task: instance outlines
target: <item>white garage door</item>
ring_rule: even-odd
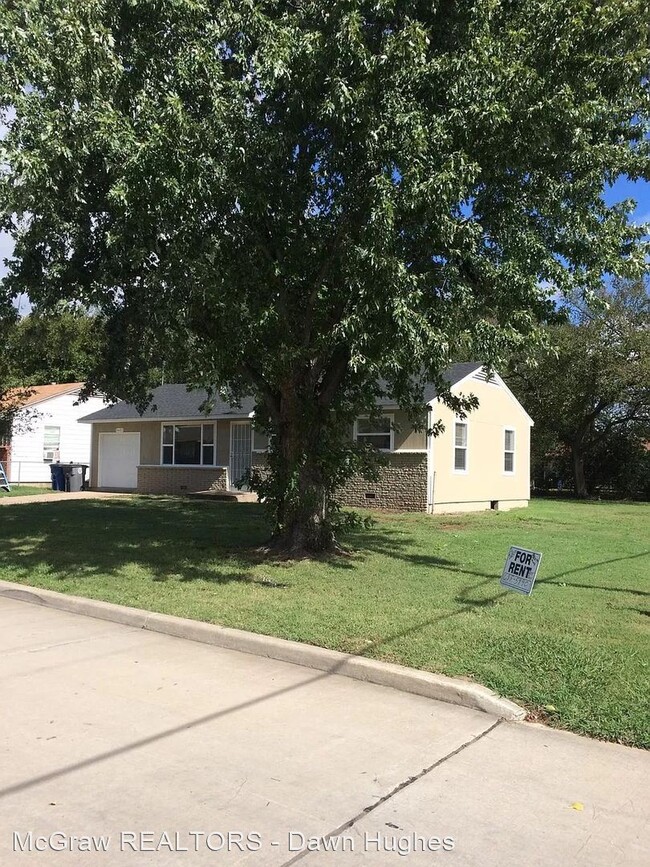
[[[140,433],[110,433],[99,435],[98,487],[133,489],[137,488],[137,467],[140,461]]]

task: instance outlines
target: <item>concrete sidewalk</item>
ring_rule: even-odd
[[[650,862],[649,754],[525,724],[501,722],[485,714],[334,675],[0,597],[0,675],[2,702],[0,721],[0,865],[17,865],[209,865],[378,865],[449,863],[457,865],[645,865]]]

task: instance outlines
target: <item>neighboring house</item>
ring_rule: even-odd
[[[90,432],[87,427],[78,423],[79,417],[106,405],[102,397],[93,397],[82,404],[78,403],[79,393],[84,384],[78,382],[25,387],[26,397],[21,400],[21,407],[14,416],[10,437],[2,445],[2,457],[11,483],[36,483],[51,481],[50,465],[57,462],[90,464]]]
[[[438,400],[433,385],[427,389],[428,427],[441,418],[446,430],[435,438],[410,427],[406,414],[389,398],[382,401],[383,419],[374,425],[359,417],[351,435],[374,445],[387,455],[388,466],[381,468],[379,482],[368,482],[356,476],[341,490],[340,501],[347,505],[421,512],[466,511],[527,506],[529,497],[530,418],[498,374],[488,381],[481,363],[454,364],[445,374],[454,392],[477,395],[481,406],[462,420]],[[102,489],[133,490],[143,493],[183,493],[209,489],[229,490],[250,466],[264,464],[268,440],[253,427],[253,399],[245,399],[236,407],[217,399],[211,412],[205,416],[199,409],[207,394],[201,390],[189,392],[184,385],[165,385],[154,390],[152,402],[142,415],[128,402],[117,403],[80,419],[92,425],[91,487]]]

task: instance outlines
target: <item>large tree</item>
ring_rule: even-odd
[[[600,484],[621,484],[629,490],[634,488],[633,479],[626,478],[618,462],[612,460],[611,452],[626,452],[629,462],[635,459],[640,474],[644,474],[643,446],[650,437],[650,298],[645,280],[615,282],[614,287],[603,287],[590,305],[581,301],[565,307],[566,321],[549,327],[548,334],[552,351],[543,350],[527,363],[515,362],[509,380],[536,423],[533,431],[534,453],[538,463],[549,459],[549,455],[561,456],[564,449],[569,454],[576,495],[584,498]]]
[[[648,175],[648,18],[645,0],[293,0],[2,0],[2,96],[8,127],[2,158],[6,229],[17,239],[8,292],[26,291],[43,306],[70,298],[101,309],[110,323],[104,363],[94,379],[108,393],[145,401],[150,369],[175,356],[191,362],[190,384],[224,387],[233,399],[250,392],[257,398],[256,423],[271,433],[270,478],[259,483],[274,512],[276,542],[292,551],[331,546],[335,487],[367,460],[344,436],[354,415],[371,409],[383,388],[421,418],[423,379],[431,379],[458,410],[440,375],[452,356],[499,363],[514,349],[537,341],[536,324],[548,307],[543,285],[566,291],[595,289],[603,272],[638,266],[640,230],[628,225],[629,206],[606,207],[602,194],[604,181]]]

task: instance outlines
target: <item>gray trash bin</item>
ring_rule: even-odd
[[[84,490],[86,481],[85,476],[87,465],[70,463],[62,466],[65,478],[65,490],[69,492],[78,492]]]

